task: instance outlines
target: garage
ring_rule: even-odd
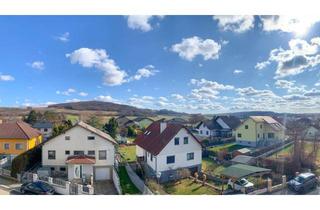
[[[96,168],[95,169],[95,180],[110,180],[111,178],[110,168],[106,167],[98,167]]]

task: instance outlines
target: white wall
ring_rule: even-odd
[[[197,130],[198,130],[198,134],[201,136],[208,136],[208,138],[211,134],[211,131],[206,127],[208,126],[206,126],[202,123]],[[201,133],[202,130],[202,135]],[[208,131],[208,135],[207,133]]]
[[[140,147],[137,145],[136,146],[136,156],[139,157],[143,157],[144,155],[144,149]]]
[[[157,171],[163,171],[196,165],[201,164],[202,160],[202,152],[200,144],[188,133],[186,129],[181,129],[177,134],[176,136],[172,138],[170,142],[169,142],[156,158],[157,162]],[[167,164],[167,156],[171,156],[169,155],[174,155],[175,157],[175,163],[171,164]],[[153,162],[150,161],[150,157],[148,157],[148,163],[155,171],[156,169],[156,165],[155,158],[153,158]],[[189,152],[194,152],[194,160],[187,160],[187,153],[191,153]],[[174,145],[174,139],[175,137],[179,137],[180,141],[179,140],[180,145]],[[188,144],[184,144],[183,139],[184,137],[188,137],[189,141],[188,140]]]
[[[114,165],[114,155],[115,151],[114,146],[112,143],[89,131],[79,126],[77,126],[58,136],[50,140],[43,145],[42,152],[42,166],[64,166],[68,155],[65,155],[65,151],[68,150],[70,151],[70,155],[73,155],[73,151],[78,150],[83,150],[87,155],[89,150],[95,150],[96,166],[109,166]],[[56,150],[56,160],[48,160],[48,150]],[[107,150],[107,160],[99,160],[99,150]],[[87,140],[87,136],[95,136],[95,140]],[[65,140],[65,136],[69,136],[72,138],[69,140]]]

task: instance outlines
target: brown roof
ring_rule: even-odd
[[[95,157],[86,155],[72,155],[74,156],[69,156],[66,161],[67,164],[95,164],[96,160],[95,162]]]
[[[28,124],[24,122],[20,121],[12,123],[4,123],[0,124],[0,139],[30,139],[36,137],[37,137],[42,134],[37,130],[33,128]]]
[[[201,145],[201,144],[197,138],[184,126],[176,123],[167,123],[167,125],[165,129],[160,134],[160,123],[162,122],[156,121],[158,122],[153,122],[145,131],[145,132],[138,135],[134,143],[141,147],[147,151],[154,155],[158,155],[162,150],[171,140],[181,129],[186,129],[189,134]]]

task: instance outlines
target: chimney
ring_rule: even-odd
[[[160,133],[161,133],[166,129],[167,125],[167,123],[165,122],[160,122]]]
[[[1,120],[3,119],[0,119],[0,123],[1,125],[3,121]]]

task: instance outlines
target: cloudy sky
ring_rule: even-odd
[[[155,109],[168,109],[193,113],[216,113],[255,110],[268,110],[280,112],[320,112],[320,17],[256,16],[58,16],[0,16],[0,48],[0,106],[43,106],[54,103],[88,100],[101,100]]]

